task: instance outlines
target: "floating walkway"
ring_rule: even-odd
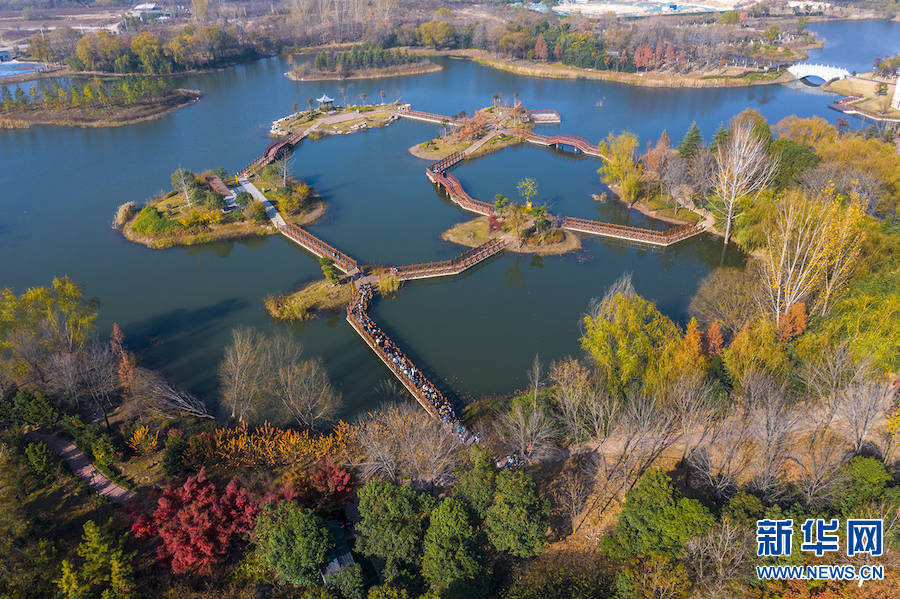
[[[665,247],[703,232],[704,228],[703,223],[672,228],[666,231],[662,231],[577,218],[566,216],[560,226],[567,230],[618,239]]]
[[[457,275],[470,268],[484,261],[505,249],[508,243],[505,239],[494,238],[479,246],[469,249],[453,259],[441,261],[392,267],[390,271],[391,275],[402,281]]]
[[[327,258],[333,261],[335,266],[347,275],[355,275],[360,272],[357,261],[341,251],[302,228],[289,222],[275,225],[281,233],[313,254],[320,258]]]
[[[408,104],[401,107],[394,113],[399,116],[405,118],[427,122],[440,125],[445,123],[449,125],[458,125],[455,123],[456,117],[453,116],[427,112],[411,109]]]

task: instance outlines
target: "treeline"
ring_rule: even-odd
[[[160,78],[139,76],[131,76],[120,79],[104,80],[96,78],[89,83],[82,86],[74,82],[67,88],[54,79],[52,86],[46,89],[33,84],[26,93],[20,85],[12,93],[5,85],[0,95],[4,112],[9,113],[34,108],[44,108],[55,112],[68,108],[105,108],[115,106],[125,106],[169,94],[173,89],[170,83]]]
[[[741,61],[748,64],[771,64],[775,60],[772,43],[778,38],[783,41],[801,41],[807,39],[799,24],[796,31],[779,31],[777,27],[764,33],[731,25],[704,23],[675,25],[657,21],[627,21],[607,18],[579,23],[527,16],[489,29],[482,23],[464,25],[454,24],[446,20],[427,21],[419,25],[405,24],[382,38],[383,45],[425,46],[443,49],[470,48],[489,50],[513,58],[543,61],[556,61],[583,68],[608,69],[631,71],[646,69],[663,69],[684,70],[721,64],[728,61]]]
[[[256,56],[253,47],[239,42],[235,29],[224,29],[212,26],[197,26],[189,25],[177,30],[169,30],[160,35],[147,31],[132,35],[116,35],[106,31],[90,32],[80,37],[71,29],[58,29],[46,35],[38,34],[31,38],[29,44],[29,54],[37,60],[67,62],[70,68],[76,71],[98,71],[124,73],[164,74],[214,66],[243,58]]]
[[[390,50],[380,46],[368,44],[354,45],[350,50],[339,52],[319,52],[314,60],[314,68],[318,71],[336,72],[393,66],[413,63],[422,60],[418,57],[397,49]]]

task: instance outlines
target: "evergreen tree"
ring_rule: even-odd
[[[601,546],[608,555],[615,559],[625,559],[635,556],[660,553],[679,559],[685,544],[689,539],[702,533],[714,523],[713,515],[697,500],[684,498],[674,486],[670,477],[660,469],[650,469],[626,495],[626,502],[613,534],[602,539]]]
[[[469,451],[468,465],[457,473],[457,481],[453,488],[453,495],[465,501],[477,516],[481,519],[486,518],[488,510],[493,500],[496,475],[496,469],[490,454],[489,450],[478,445],[473,445]]]
[[[467,514],[463,503],[452,497],[443,500],[431,514],[430,523],[424,542],[424,556],[422,564],[422,573],[434,592],[444,599],[463,598],[470,599],[484,596],[486,589],[484,584],[485,568],[485,557],[480,550],[478,536]]]
[[[534,482],[528,475],[520,471],[503,471],[497,478],[497,487],[492,504],[487,512],[486,522],[489,539],[497,550],[507,552],[517,557],[532,557],[540,554],[544,548],[545,534],[548,526],[549,506],[548,501],[539,499]]]
[[[356,549],[365,555],[379,557],[385,560],[384,578],[392,580],[404,577],[414,577],[421,554],[422,540],[426,530],[428,516],[433,506],[433,500],[430,495],[419,492],[407,485],[371,480],[359,491],[359,510],[361,519],[356,529],[359,534]]]
[[[315,586],[319,581],[319,568],[334,545],[331,535],[321,519],[310,510],[302,508],[288,501],[283,501],[273,505],[269,503],[257,518],[254,534],[262,562],[271,570],[277,573],[281,579],[295,585]]]
[[[692,123],[678,147],[678,152],[680,157],[686,160],[693,158],[702,143],[702,139],[701,132],[696,122],[692,122]]]

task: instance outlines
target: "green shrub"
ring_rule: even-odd
[[[44,443],[38,442],[36,443],[30,443],[26,446],[25,451],[27,462],[29,467],[40,480],[47,480],[51,477],[55,461],[51,451]]]
[[[59,411],[55,410],[49,399],[41,393],[30,394],[19,390],[15,396],[4,400],[0,399],[0,420],[18,425],[26,424],[37,426],[54,424],[60,419]]]
[[[183,229],[182,225],[175,220],[165,217],[153,206],[147,205],[140,211],[133,224],[131,229],[140,234],[163,234]]]
[[[93,462],[97,465],[101,466],[108,467],[112,461],[114,456],[115,450],[109,439],[105,436],[101,436],[94,440],[90,447],[93,458]]]
[[[328,587],[342,599],[363,599],[364,595],[364,581],[361,566],[357,563],[353,563],[342,567],[329,576]]]
[[[184,434],[180,432],[170,432],[165,448],[162,463],[165,473],[171,477],[180,473],[184,470],[184,455],[188,446],[188,442]]]

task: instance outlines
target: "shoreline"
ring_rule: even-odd
[[[181,96],[181,100],[171,105],[167,104],[154,112],[148,104],[149,113],[128,118],[107,120],[85,121],[69,120],[62,118],[43,121],[35,121],[0,115],[0,129],[26,129],[37,126],[95,128],[118,127],[127,126],[158,119],[170,113],[198,102],[204,95],[200,90],[188,90],[179,88],[172,92]],[[122,108],[128,110],[127,106]]]
[[[482,50],[466,49],[445,51],[410,47],[409,52],[426,56],[441,56],[472,61],[487,67],[522,76],[547,79],[596,80],[645,87],[674,88],[711,88],[744,87],[779,84],[793,81],[793,77],[785,71],[775,78],[754,80],[744,78],[752,74],[768,75],[758,71],[746,71],[740,77],[721,74],[665,74],[653,71],[637,73],[581,68],[556,62],[540,63],[525,60],[507,59]]]
[[[208,243],[232,241],[254,237],[264,237],[280,233],[268,220],[265,224],[249,223],[228,223],[209,230],[192,232],[186,230],[178,235],[149,236],[135,232],[131,227],[141,211],[137,210],[122,226],[116,227],[127,241],[138,244],[153,250],[162,250],[177,247],[187,247],[201,245]],[[328,209],[325,200],[317,199],[309,211],[286,218],[288,222],[301,226],[313,223],[320,219]]]
[[[441,239],[464,247],[476,247],[491,239],[503,237],[502,233],[496,232],[490,232],[485,236],[476,236],[471,232],[471,228],[485,228],[489,225],[487,217],[480,216],[470,220],[458,223],[441,233]],[[505,251],[521,254],[529,254],[545,256],[554,255],[560,255],[581,249],[582,245],[578,235],[570,231],[562,230],[564,236],[563,241],[549,245],[530,245],[524,242],[521,246],[511,243],[506,247]],[[472,236],[467,238],[467,233]]]
[[[346,75],[334,73],[317,74],[313,73],[302,76],[295,74],[293,70],[285,73],[285,77],[293,81],[304,82],[357,80],[380,79],[425,74],[443,70],[444,66],[428,61],[423,61],[428,64],[402,65],[411,67],[408,69],[401,69],[395,72],[393,67],[387,67],[380,69],[376,69],[369,72],[352,72]]]

